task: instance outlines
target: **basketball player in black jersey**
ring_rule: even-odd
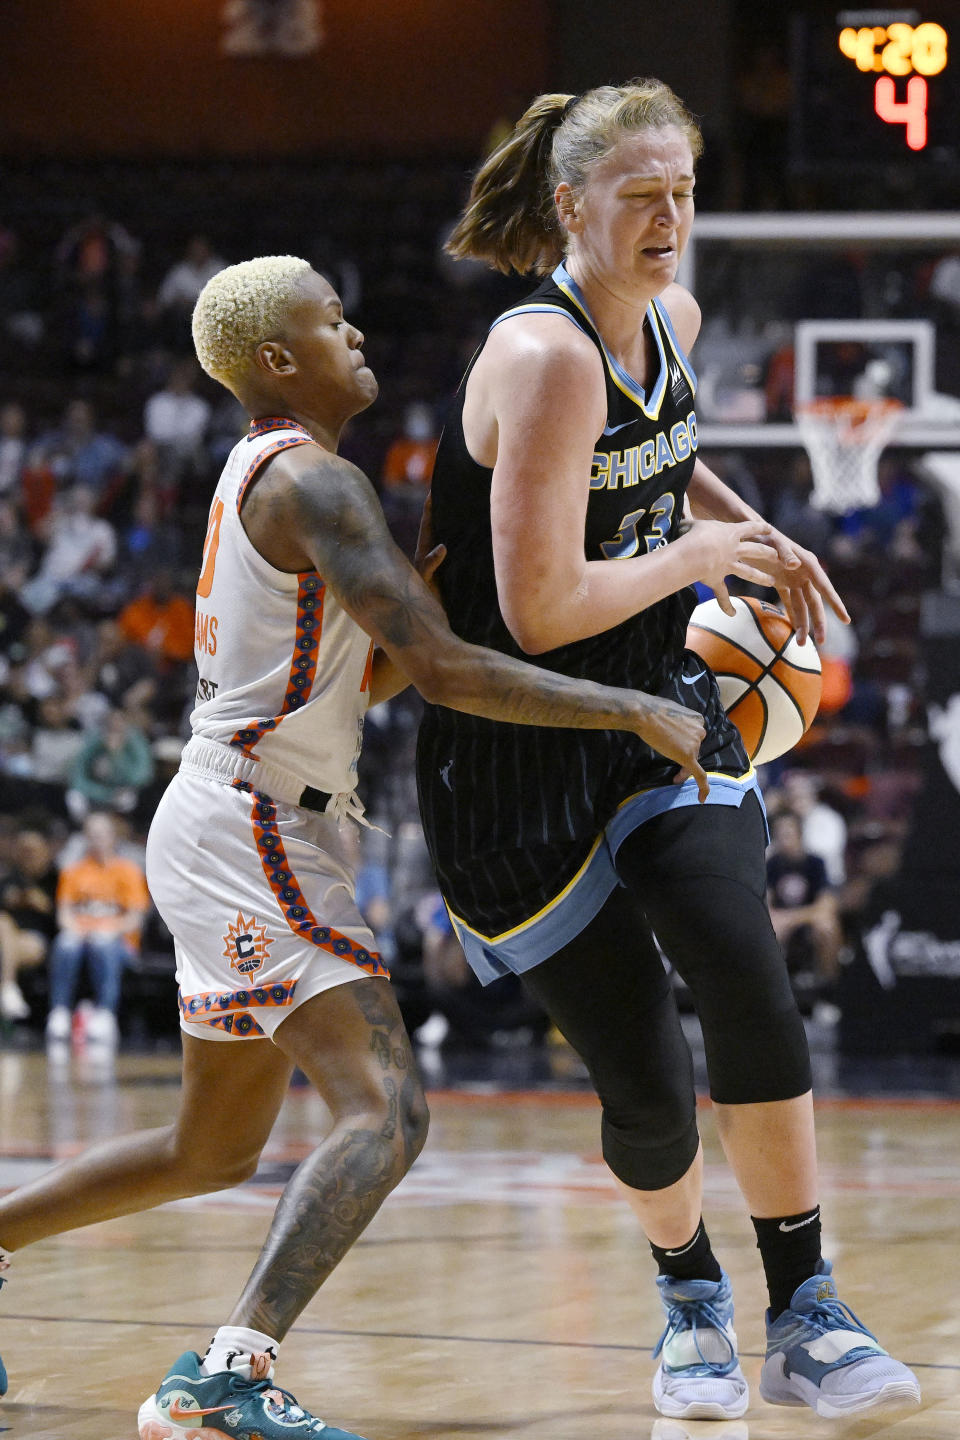
[[[702,1164],[690,1057],[653,934],[692,992],[702,1024],[718,1129],[756,1228],[771,1299],[761,1394],[774,1403],[810,1406],[827,1417],[920,1397],[916,1382],[840,1304],[821,1249],[810,1067],[803,1027],[765,905],[765,819],[756,779],[709,670],[683,646],[696,580],[707,583],[727,609],[726,576],[776,586],[801,636],[824,637],[824,603],[849,618],[817,559],[764,522],[697,459],[696,376],[688,354],[699,326],[699,308],[674,277],[693,219],[694,167],[702,145],[696,123],[666,85],[646,80],[572,96],[541,95],[476,175],[469,203],[448,244],[452,254],[546,277],[528,299],[499,317],[468,370],[440,443],[433,480],[433,535],[448,550],[438,583],[454,631],[469,639],[570,675],[642,687],[700,709],[708,734],[700,758],[712,781],[706,805],[673,766],[633,736],[522,728],[428,707],[418,750],[424,824],[443,892],[467,956],[482,981],[517,971],[586,1062],[601,1099],[603,1153],[652,1244],[666,1320],[653,1387],[656,1406],[670,1417],[728,1418],[745,1412],[749,1391],[738,1362],[730,1284],[714,1256],[701,1217]]]

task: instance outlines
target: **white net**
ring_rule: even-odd
[[[811,502],[816,508],[837,514],[874,505],[881,499],[877,473],[879,456],[889,441],[903,413],[903,406],[889,398],[857,399],[846,397],[819,398],[797,408],[795,418],[810,459],[814,488]]]

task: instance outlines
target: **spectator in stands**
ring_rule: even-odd
[[[704,461],[742,500],[759,514],[765,514],[765,507],[756,478],[742,452],[734,450],[718,450],[709,454]]]
[[[0,591],[12,596],[20,589],[35,566],[38,548],[25,526],[21,524],[17,509],[10,499],[0,499]],[[0,618],[0,649],[4,646],[4,624]]]
[[[173,574],[168,570],[157,570],[141,590],[120,612],[117,622],[121,635],[129,642],[141,646],[151,654],[162,669],[181,663],[192,661],[194,653],[194,605],[183,593],[176,589]]]
[[[105,509],[122,484],[129,460],[127,447],[111,432],[99,428],[93,406],[84,399],[73,399],[66,405],[59,427],[39,437],[36,456],[31,451],[31,463],[42,463],[52,471],[61,491],[77,485],[90,489],[95,495],[98,507]]]
[[[111,370],[119,352],[114,315],[104,291],[96,285],[90,284],[71,299],[64,313],[64,346],[68,359],[78,371],[101,372]]]
[[[117,550],[115,529],[109,521],[95,514],[96,496],[87,486],[75,485],[59,497],[46,525],[48,543],[37,572],[22,587],[21,598],[26,607],[35,614],[46,614],[66,595],[77,596],[95,607],[106,594],[106,582],[112,569]]]
[[[57,874],[48,837],[37,828],[25,828],[17,834],[14,845],[14,864],[0,884],[0,1015],[7,1020],[24,1020],[31,1010],[18,984],[18,973],[44,962],[56,929],[55,901],[57,882]]]
[[[769,516],[771,524],[802,546],[824,555],[830,555],[834,533],[834,524],[826,512],[814,508],[811,502],[813,484],[809,460],[805,452],[798,451],[786,462],[781,484],[777,488]]]
[[[38,543],[45,542],[49,520],[53,509],[57,492],[57,479],[51,467],[46,461],[38,444],[29,448],[21,474],[21,491],[20,496],[22,516],[28,532]]]
[[[50,1007],[46,1030],[48,1042],[63,1042],[70,1037],[72,1010],[82,963],[86,960],[97,1004],[88,1026],[88,1039],[108,1045],[115,1044],[123,970],[138,947],[140,933],[150,904],[143,868],[118,854],[116,829],[112,816],[97,812],[89,814],[84,825],[85,852],[79,860],[62,868],[57,889],[57,932],[49,955]]]
[[[151,654],[141,645],[127,640],[116,619],[107,617],[98,626],[97,643],[91,666],[94,689],[103,696],[110,708],[121,709],[143,728],[149,724],[150,709],[155,699],[159,678],[156,664]]]
[[[29,776],[32,732],[31,716],[38,704],[28,693],[25,680],[26,667],[20,664],[9,667],[0,686],[0,775],[15,777]],[[12,795],[5,808],[14,809],[20,798],[13,800]],[[5,795],[10,795],[9,787],[3,787]]]
[[[792,423],[794,411],[795,367],[795,354],[792,331],[789,325],[771,321],[765,328],[765,338],[770,347],[763,366],[763,381],[766,422]]]
[[[95,282],[107,287],[112,284],[117,272],[119,256],[123,253],[138,252],[140,243],[119,223],[111,220],[94,207],[79,221],[69,227],[58,243],[55,252],[55,261],[59,280],[67,287],[83,287]]]
[[[23,406],[15,401],[0,406],[0,496],[18,498],[27,454],[27,417]]]
[[[229,453],[248,431],[249,423],[247,415],[234,396],[225,391],[214,401],[206,440],[206,444],[213,469],[217,470],[224,464]]]
[[[4,676],[7,664],[20,662],[25,652],[24,643],[30,622],[30,614],[23,605],[17,592],[17,587],[4,563],[4,546],[0,540],[0,676]]]
[[[85,746],[85,737],[81,726],[65,696],[59,691],[38,701],[37,716],[30,742],[28,768],[20,772],[41,783],[66,787],[71,780],[77,760]]]
[[[839,533],[844,549],[849,553],[871,552],[884,555],[892,560],[899,559],[923,563],[926,557],[918,537],[923,497],[921,486],[909,468],[893,456],[883,456],[878,463],[877,478],[881,493],[880,498],[875,505],[847,512],[839,521]]]
[[[206,462],[203,446],[211,415],[210,404],[194,390],[199,371],[193,359],[184,359],[173,366],[163,388],[149,397],[144,408],[144,427],[146,438],[155,446],[157,454],[159,489],[175,494],[184,476],[198,476],[204,474]]]
[[[782,778],[782,791],[786,809],[796,815],[801,823],[803,844],[806,851],[822,859],[829,884],[834,887],[842,885],[846,877],[847,824],[842,814],[822,798],[822,782],[819,777],[808,771],[793,769],[785,772]]]
[[[43,616],[32,616],[25,638],[23,658],[25,687],[28,694],[37,701],[60,691],[62,666],[69,660],[77,658],[81,643],[75,628],[64,615],[62,624],[58,629]]]
[[[199,293],[210,278],[224,268],[226,262],[215,252],[208,238],[202,234],[195,234],[189,239],[181,259],[166,272],[157,291],[156,302],[165,336],[179,350],[191,352],[190,318]]]
[[[172,505],[168,506],[162,493],[155,487],[148,485],[139,489],[135,496],[129,521],[120,530],[117,568],[122,592],[126,596],[139,590],[143,576],[162,570],[177,569],[182,556],[183,548],[180,529],[172,516]]]
[[[829,1005],[836,979],[841,936],[836,899],[831,889],[822,859],[808,852],[804,844],[801,819],[791,811],[782,810],[771,821],[772,843],[767,862],[768,903],[773,926],[784,953],[793,984],[801,999],[808,997],[813,1001]]]
[[[439,893],[435,892],[423,898],[416,911],[422,934],[422,960],[428,1013],[446,1022],[445,1033],[430,1019],[417,1039],[424,1043],[441,1041],[449,1047],[500,1048],[535,1043],[544,1039],[551,1023],[542,1008],[528,995],[517,975],[505,975],[488,986],[482,986],[470,969]]]
[[[67,803],[72,815],[82,819],[94,808],[107,808],[118,814],[128,814],[136,809],[140,791],[151,782],[154,772],[153,756],[146,736],[121,710],[110,711],[102,726],[88,736],[72,767]]]
[[[425,497],[429,488],[439,438],[432,408],[421,400],[406,406],[401,433],[395,437],[388,447],[381,472],[381,497],[385,515],[396,540],[408,554],[413,554]]]
[[[435,419],[432,408],[422,401],[409,403],[404,413],[402,432],[390,443],[385,456],[381,478],[385,499],[392,494],[412,494],[420,505],[429,486],[438,442]]]

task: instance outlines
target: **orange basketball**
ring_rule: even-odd
[[[734,597],[735,616],[725,614],[716,598],[698,605],[690,618],[685,644],[715,672],[725,709],[740,731],[749,756],[758,765],[779,757],[796,745],[815,717],[820,700],[822,682],[820,657],[811,638],[801,647],[785,612],[777,606],[749,597]]]

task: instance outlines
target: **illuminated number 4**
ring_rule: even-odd
[[[895,80],[888,76],[880,76],[875,83],[875,111],[879,118],[889,123],[904,125],[907,145],[913,150],[922,150],[927,142],[927,81],[921,76],[914,74],[906,84],[906,101],[897,102]]]
[[[617,533],[608,542],[601,542],[600,549],[606,559],[629,558],[640,552],[642,542],[648,554],[666,544],[676,503],[674,494],[668,492],[661,496],[649,507],[630,512],[622,517]],[[649,515],[652,521],[643,534],[639,533],[640,522]]]

